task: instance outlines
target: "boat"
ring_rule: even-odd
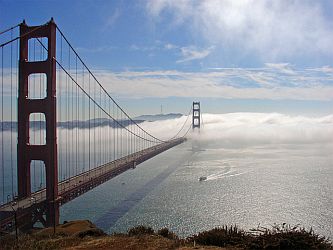
[[[205,176],[201,176],[199,179],[199,181],[203,181],[207,179],[207,177]]]

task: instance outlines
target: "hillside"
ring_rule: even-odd
[[[270,229],[259,229],[254,233],[248,233],[236,227],[237,226],[215,228],[184,239],[180,238],[175,234],[166,228],[154,232],[152,228],[140,226],[129,229],[126,234],[119,234],[107,235],[88,220],[74,221],[57,226],[55,235],[53,228],[39,229],[35,229],[29,234],[20,234],[17,242],[14,235],[9,235],[3,236],[0,240],[1,249],[103,249],[178,249],[182,250],[199,249],[223,249],[227,250],[244,249],[333,249],[332,244],[324,237],[316,235],[312,230],[308,231],[297,227],[292,228],[284,225]]]
[[[167,114],[163,114],[147,115],[142,115],[135,118],[137,120],[141,120],[153,122],[152,121],[164,120],[180,118],[180,117],[184,115],[180,113],[171,113]]]
[[[57,127],[64,129],[71,129],[78,128],[83,129],[99,127],[108,126],[114,128],[119,128],[123,126],[127,126],[132,123],[127,119],[117,119],[118,123],[114,122],[112,119],[102,118],[95,118],[97,119],[92,119],[84,121],[80,120],[66,121],[57,122]],[[183,114],[177,113],[171,113],[169,114],[143,115],[134,118],[133,121],[138,124],[139,124],[145,121],[149,122],[162,120],[173,119],[183,116]],[[0,130],[5,131],[10,131],[14,132],[17,131],[17,122],[15,121],[9,122],[11,121],[0,121]],[[45,121],[30,121],[30,128],[34,130],[45,129]]]

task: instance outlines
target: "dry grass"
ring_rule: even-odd
[[[88,242],[83,243],[77,246],[69,248],[70,249],[129,249],[136,250],[145,249],[149,250],[158,249],[174,249],[176,248],[173,241],[156,235],[149,235],[145,235],[135,236],[130,237],[126,236],[117,236],[115,235],[101,238],[92,240]]]
[[[56,235],[69,236],[77,236],[81,238],[85,237],[86,236],[101,236],[106,235],[101,229],[97,228],[94,224],[87,220],[79,220],[77,221],[67,222],[67,223],[59,225],[56,228]],[[37,231],[33,234],[43,236],[51,236],[55,233],[53,228],[46,228]]]
[[[61,249],[72,246],[76,246],[82,242],[82,239],[75,237],[69,237],[57,235],[53,236],[43,236],[31,235],[28,234],[24,235],[20,235],[19,240],[16,242],[15,237],[11,236],[7,236],[1,239],[0,243],[1,249],[38,249],[42,250],[51,249]],[[87,238],[83,240],[88,240]]]
[[[130,249],[137,250],[142,249],[146,250],[161,249],[179,249],[183,250],[198,249],[222,249],[226,250],[249,249],[333,249],[332,244],[324,237],[317,235],[311,230],[308,231],[303,228],[286,226],[285,224],[279,226],[275,225],[272,229],[262,228],[257,228],[248,233],[240,229],[236,226],[215,228],[211,230],[202,232],[185,239],[181,239],[167,228],[159,229],[156,234],[152,228],[143,226],[139,226],[129,229],[128,234],[115,234],[107,237],[104,232],[97,228],[90,221],[77,221],[59,225],[56,229],[56,233],[54,236],[52,228],[36,230],[30,234],[20,235],[19,239],[16,243],[14,235],[9,235],[5,236],[0,239],[0,249],[87,249]]]
[[[29,234],[20,234],[18,242],[13,235],[9,235],[5,236],[0,239],[0,249],[60,249],[68,247],[79,245],[82,241],[86,241],[90,240],[85,236],[92,236],[97,237],[106,235],[103,231],[99,229],[93,224],[87,220],[77,221],[69,222],[65,224],[58,225],[56,228],[56,232],[54,235],[54,228],[49,228],[32,230]]]

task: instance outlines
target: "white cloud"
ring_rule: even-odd
[[[132,44],[130,47],[130,50],[137,51],[144,51],[142,52],[151,51],[157,51],[166,50],[179,49],[179,46],[169,43],[164,43],[160,41],[155,41],[155,44],[151,46],[140,46],[136,44]]]
[[[205,72],[158,71],[135,71],[113,72],[105,70],[98,70],[93,72],[101,84],[114,96],[132,98],[136,98],[155,97],[159,98],[174,97],[199,97],[216,98],[237,99],[296,100],[310,100],[333,101],[333,77],[330,68],[307,69],[301,70],[293,68],[292,70],[293,74],[281,74],[281,68],[270,65],[272,67],[264,68],[221,68],[217,70]],[[5,96],[10,95],[11,91],[11,84],[10,69],[5,68],[3,72],[4,74],[4,85],[3,92]],[[86,74],[84,79],[82,79],[82,74],[75,75],[75,71],[72,76],[77,82],[86,89],[88,78]],[[65,86],[59,85],[58,92],[67,90],[64,72],[57,74],[58,81]],[[14,92],[17,88],[17,83],[15,83]],[[14,70],[15,77],[18,71]]]
[[[199,1],[184,0],[180,1],[176,0],[152,0],[147,3],[147,10],[149,14],[153,19],[158,21],[164,18],[164,12],[169,11],[172,17],[175,21],[169,23],[183,24],[191,30],[194,36],[204,37],[208,42],[208,44],[220,44],[224,49],[236,47],[242,50],[255,52],[265,60],[272,60],[280,58],[288,58],[299,55],[313,55],[317,53],[332,55],[331,45],[333,41],[332,19],[327,19],[323,13],[323,2],[317,1],[292,1],[284,0],[274,1],[252,0],[221,0]]]
[[[112,51],[117,49],[117,47],[115,46],[109,46],[105,45],[107,46],[94,47],[94,48],[77,47],[76,49],[78,52],[93,53],[104,53]]]
[[[310,71],[314,71],[324,73],[331,75],[333,72],[333,67],[327,65],[319,68],[315,68],[307,69]]]
[[[164,45],[164,48],[168,50],[175,49],[176,49],[179,47],[175,45],[170,43],[168,43]]]
[[[97,71],[96,76],[110,92],[114,93],[119,96],[131,98],[158,97],[169,97],[173,96],[182,97],[202,97],[225,98],[258,99],[283,100],[285,99],[294,100],[333,100],[333,92],[332,79],[323,78],[314,74],[308,73],[304,76],[304,71],[293,70],[295,74],[281,74],[279,69],[266,68],[260,69],[247,69],[236,68],[232,69],[221,69],[217,71],[205,72],[156,71],[135,72],[133,71],[114,73],[106,71]]]
[[[156,51],[160,51],[164,50],[166,51],[175,50],[181,57],[182,58],[176,61],[178,63],[182,63],[190,61],[202,59],[206,57],[213,51],[215,47],[211,46],[206,48],[199,48],[193,45],[189,46],[181,47],[177,45],[170,43],[162,43],[161,41],[157,41],[155,45],[151,46],[140,46],[136,44],[132,44],[130,47],[130,50],[135,51],[147,52]]]
[[[108,29],[112,28],[120,16],[121,14],[121,12],[119,8],[118,8],[111,14],[113,15],[108,16],[106,22],[104,26],[104,29]]]
[[[181,63],[194,60],[202,59],[206,57],[213,51],[214,47],[211,46],[211,47],[204,49],[198,49],[197,47],[193,46],[190,46],[186,47],[182,47],[181,50],[181,54],[183,58],[179,60],[177,60],[177,63]]]
[[[134,44],[133,44],[130,46],[130,50],[137,51],[149,52],[151,51],[158,50],[161,48],[154,46],[141,46]]]
[[[270,68],[275,69],[281,72],[282,73],[291,75],[295,75],[296,74],[294,70],[291,67],[289,63],[266,63],[265,65]]]
[[[321,68],[322,72],[329,73],[333,73],[333,67],[329,66],[324,66]]]

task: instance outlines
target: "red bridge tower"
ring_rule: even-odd
[[[200,129],[200,116],[201,118],[200,109],[200,102],[193,102],[193,106],[192,111],[193,109],[192,120],[192,127],[193,129],[197,128]]]
[[[31,218],[25,218],[25,220],[29,220],[28,224],[32,225],[39,220],[45,226],[51,226],[59,223],[59,207],[57,203],[58,191],[57,145],[56,136],[56,62],[55,58],[56,54],[56,25],[52,19],[47,24],[40,26],[27,26],[24,20],[20,27],[20,43],[19,74],[18,114],[18,145],[17,149],[18,163],[18,195],[20,200],[31,196],[31,185],[30,166],[32,160],[39,160],[44,162],[46,175],[46,200],[43,206],[39,209],[37,213],[32,214]],[[45,115],[46,127],[46,145],[31,145],[29,141],[29,116],[34,113],[41,113]],[[45,74],[47,79],[46,88],[46,97],[42,99],[28,99],[29,83],[29,75],[41,73]],[[48,39],[47,51],[48,50],[46,61],[28,61],[29,49],[28,43],[29,39],[45,37]]]

